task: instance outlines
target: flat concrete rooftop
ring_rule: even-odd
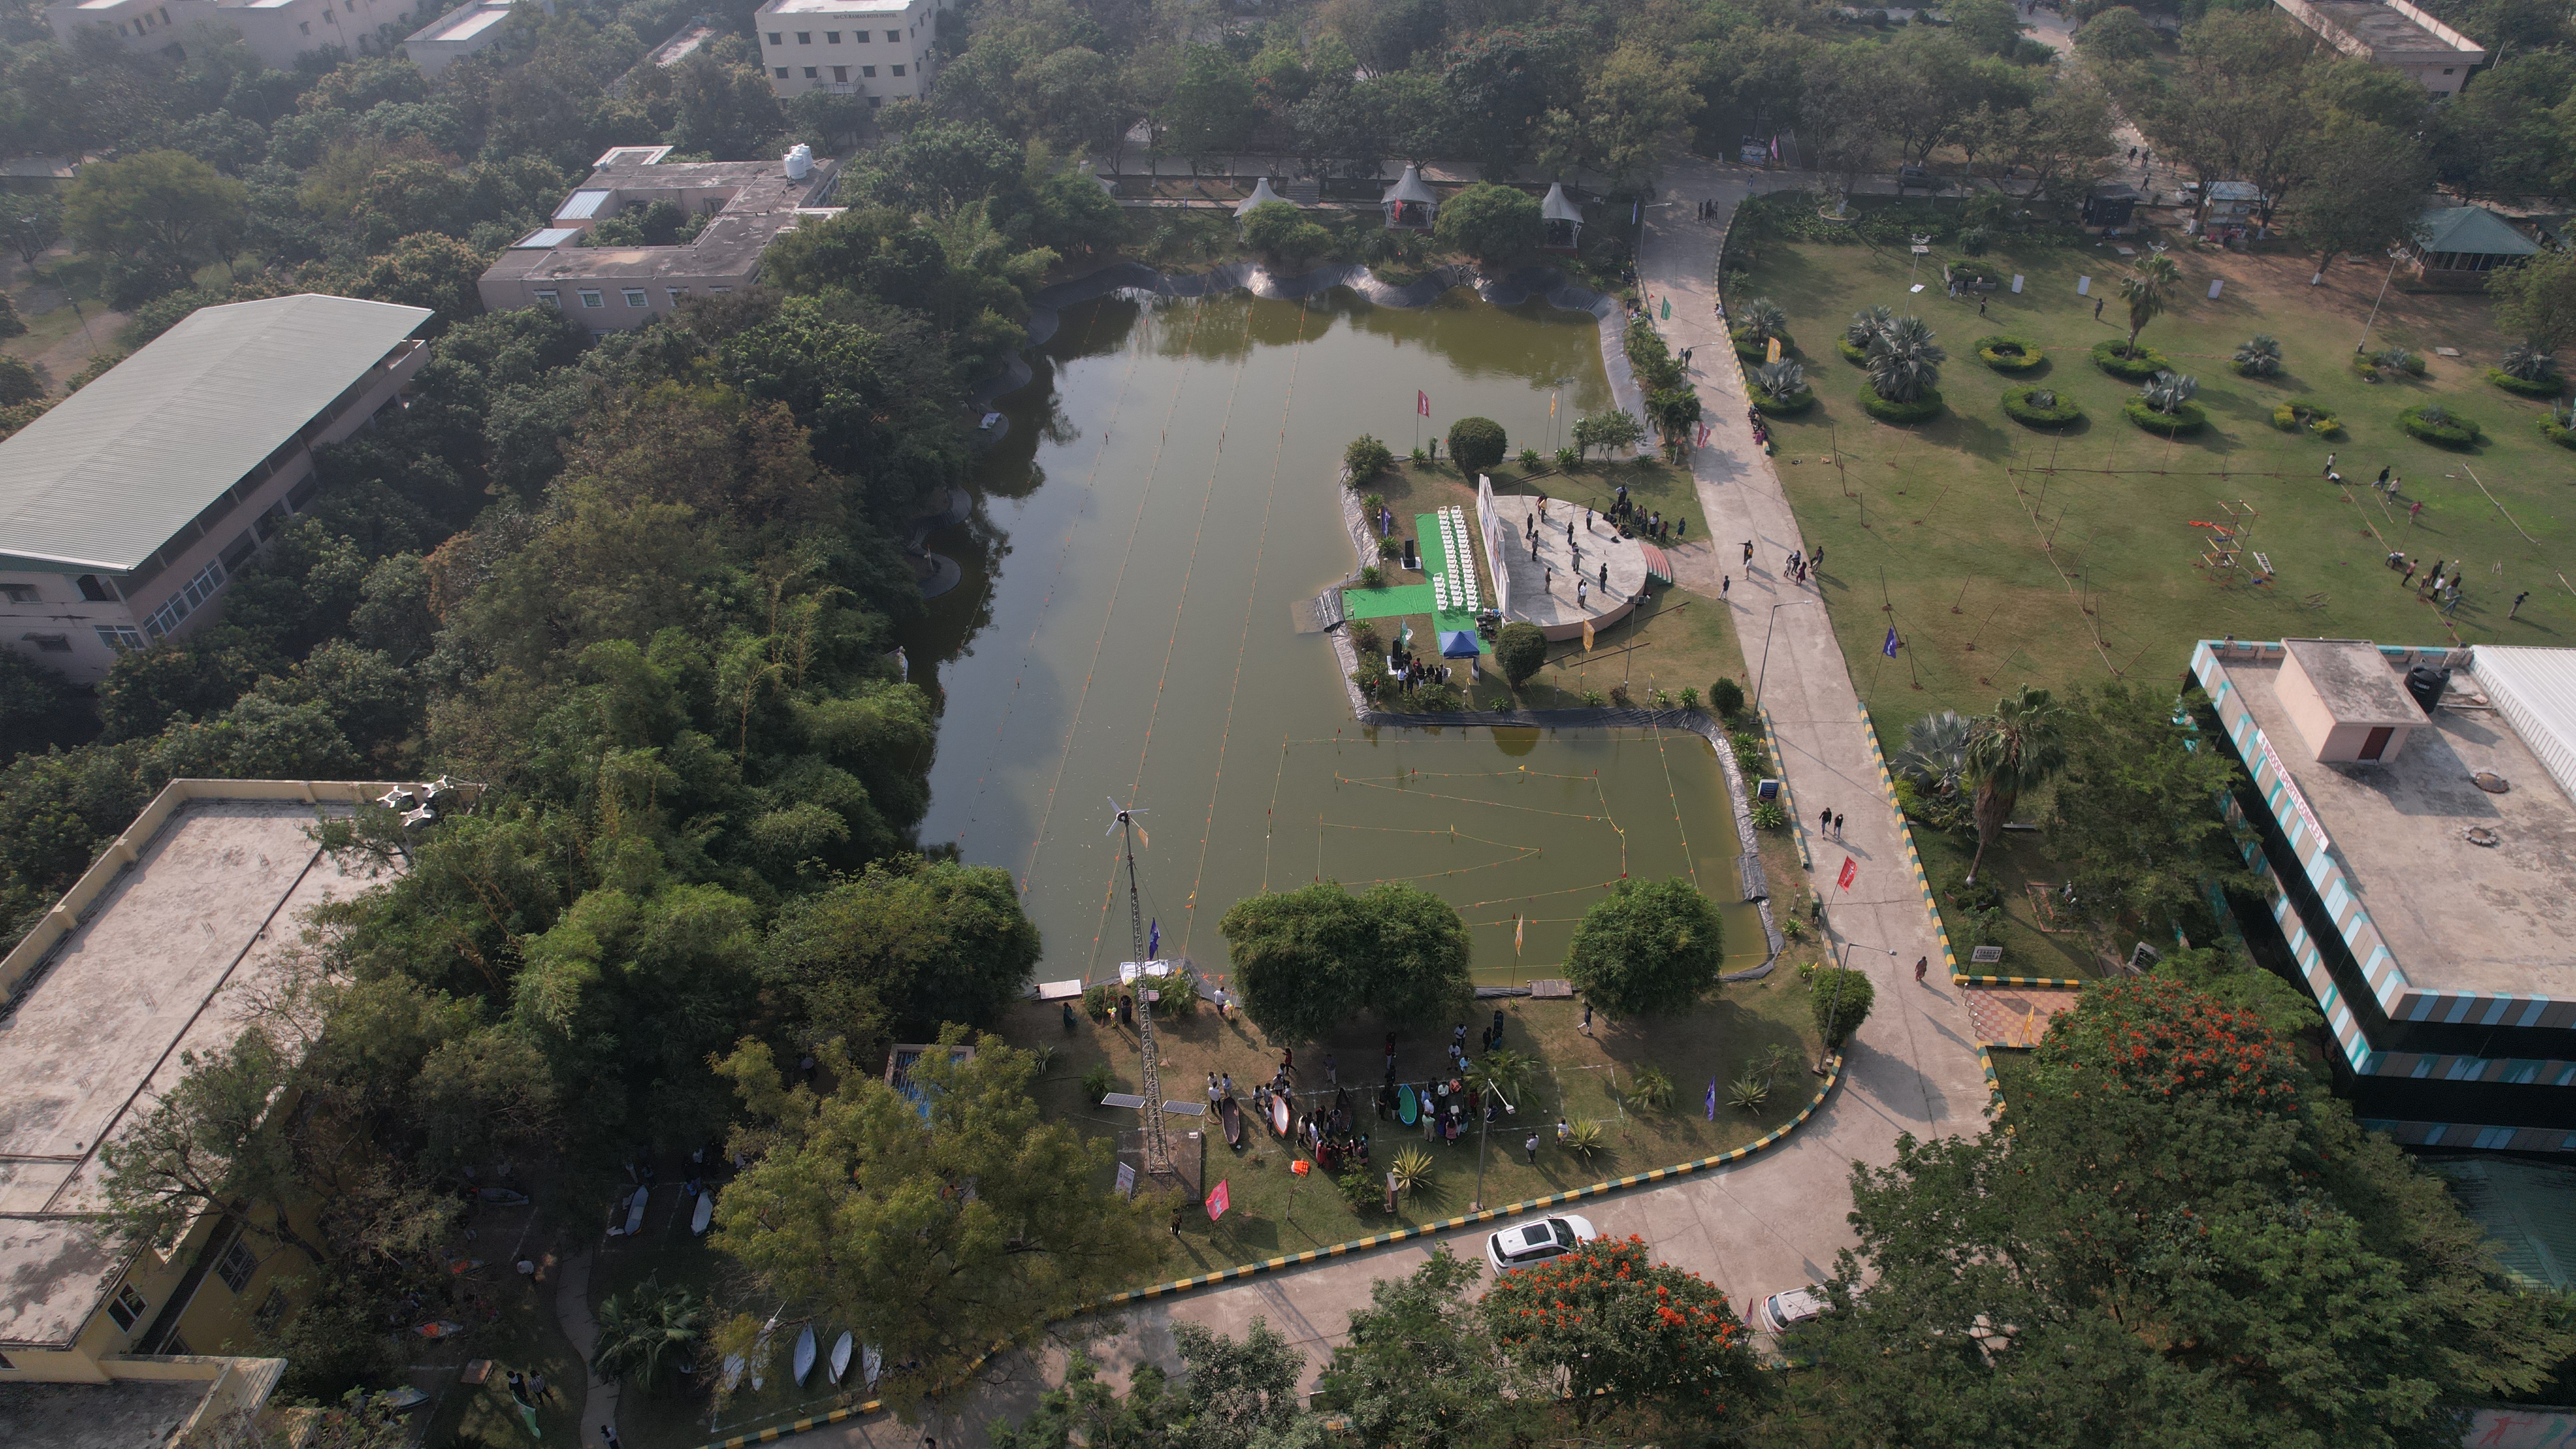
[[[2362,0],[2309,0],[2314,7],[2373,48],[2375,54],[2387,59],[2405,53],[2458,53],[2456,47],[2390,6]]]
[[[497,278],[576,282],[591,278],[641,282],[660,277],[722,277],[748,274],[771,241],[799,223],[799,210],[824,204],[838,176],[838,162],[817,157],[805,178],[789,178],[781,161],[641,164],[623,161],[600,167],[574,191],[613,192],[593,208],[600,219],[619,214],[627,206],[661,199],[702,211],[705,197],[732,193],[691,243],[663,247],[583,247],[569,241],[551,248],[515,248],[504,251],[484,275]]]
[[[106,1384],[0,1383],[0,1445],[74,1449],[161,1449],[174,1444],[217,1387],[212,1379],[192,1381],[125,1381]]]
[[[75,1215],[98,1210],[97,1148],[153,1106],[185,1073],[182,1053],[219,1051],[237,1036],[249,1017],[251,989],[277,969],[312,906],[369,889],[374,880],[321,854],[307,834],[318,808],[301,801],[194,799],[174,813],[56,949],[0,1023],[0,1284],[0,1343],[58,1344],[77,1333],[122,1261],[121,1250]]]
[[[2414,732],[2395,761],[2375,764],[2322,764],[2308,758],[2275,689],[2281,663],[2275,658],[2225,660],[2228,677],[2330,837],[2360,899],[2412,987],[2433,992],[2576,998],[2576,807],[2501,716],[2490,709],[2446,707]],[[2493,771],[2510,784],[2507,794],[2488,794],[2470,780],[2477,771]],[[2496,832],[2500,843],[2488,848],[2468,842],[2465,832],[2480,827]]]

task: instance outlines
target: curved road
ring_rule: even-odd
[[[1814,883],[1831,893],[1830,938],[1877,982],[1877,1009],[1851,1042],[1845,1083],[1806,1125],[1777,1147],[1738,1166],[1600,1200],[1583,1209],[1604,1232],[1639,1235],[1665,1260],[1707,1276],[1746,1313],[1765,1294],[1821,1278],[1852,1239],[1846,1220],[1852,1164],[1890,1162],[1897,1135],[1973,1134],[1983,1126],[1986,1095],[1963,995],[1941,968],[1939,942],[1906,862],[1900,823],[1869,752],[1850,675],[1813,586],[1789,582],[1780,564],[1802,542],[1772,462],[1753,447],[1743,423],[1747,404],[1714,308],[1714,250],[1724,219],[1757,178],[1743,169],[1681,157],[1667,163],[1663,202],[1648,208],[1640,270],[1646,292],[1673,305],[1663,331],[1676,349],[1698,345],[1710,360],[1695,367],[1704,407],[1717,428],[1693,462],[1709,539],[1675,551],[1684,583],[1715,596],[1719,570],[1736,575],[1728,601],[1749,657],[1776,617],[1764,690],[1817,867]],[[1236,1335],[1258,1316],[1306,1349],[1310,1374],[1320,1369],[1376,1278],[1408,1273],[1430,1249],[1413,1243],[1143,1305],[1106,1320],[1061,1325],[1041,1351],[997,1360],[975,1392],[920,1429],[880,1416],[810,1432],[800,1444],[918,1446],[926,1430],[954,1448],[983,1442],[983,1425],[1026,1415],[1045,1386],[1061,1379],[1065,1345],[1082,1336],[1114,1382],[1143,1360],[1176,1367],[1171,1325],[1184,1320]],[[1844,841],[1815,840],[1812,812],[1829,806],[1847,815]],[[1462,1256],[1481,1253],[1480,1231],[1450,1235]],[[1856,863],[1852,889],[1832,890],[1844,858]],[[1933,968],[1924,986],[1911,981],[1914,960],[1930,955]],[[1699,198],[1720,202],[1719,221],[1696,220]],[[1741,566],[1739,541],[1751,539],[1757,552],[1750,570]]]

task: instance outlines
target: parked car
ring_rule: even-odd
[[[1822,1287],[1811,1286],[1787,1290],[1771,1295],[1763,1300],[1758,1313],[1761,1327],[1776,1334],[1820,1316],[1830,1304]]]
[[[1941,188],[1941,183],[1923,165],[1901,165],[1897,174],[1897,184],[1900,195],[1909,188],[1917,187],[1936,192]]]
[[[1498,1276],[1514,1269],[1534,1265],[1571,1251],[1579,1244],[1602,1236],[1587,1218],[1569,1215],[1534,1220],[1489,1235],[1487,1246],[1488,1262]]]

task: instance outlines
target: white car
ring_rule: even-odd
[[[1763,1300],[1759,1312],[1762,1327],[1775,1334],[1781,1333],[1796,1325],[1810,1321],[1821,1315],[1830,1304],[1821,1287],[1805,1287],[1776,1293]]]
[[[1546,1261],[1573,1250],[1579,1244],[1602,1236],[1587,1218],[1568,1215],[1534,1220],[1491,1234],[1487,1243],[1487,1259],[1497,1275]]]

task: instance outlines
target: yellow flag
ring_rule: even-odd
[[[1558,395],[1552,391],[1550,405],[1550,416],[1552,420],[1557,416]]]
[[[2035,1004],[2030,1009],[2025,1021],[2024,1028],[2025,1045],[2035,1046],[2039,1031],[2036,1021]]]
[[[1583,621],[1582,632],[1583,648],[1587,653],[1593,651],[1595,634],[1592,622],[1588,618]]]
[[[1766,362],[1775,363],[1781,361],[1782,349],[1780,340],[1776,336],[1768,339],[1766,351]]]
[[[1515,924],[1515,956],[1521,954],[1524,938],[1524,918],[1516,913]]]

